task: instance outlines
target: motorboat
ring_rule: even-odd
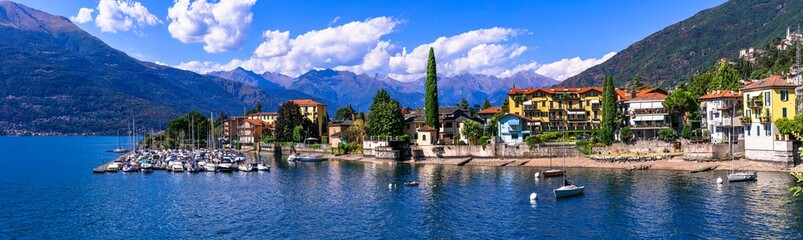
[[[302,162],[321,162],[326,161],[329,159],[325,158],[309,156],[297,156],[292,160]]]
[[[135,172],[139,170],[136,166],[130,163],[127,163],[127,164],[123,166],[122,171],[125,172]]]
[[[119,165],[116,163],[112,163],[108,165],[106,169],[106,172],[118,172],[120,169]]]
[[[242,172],[249,172],[257,170],[255,169],[257,168],[252,165],[247,163],[243,164],[238,165],[238,170]]]
[[[215,172],[217,169],[217,165],[213,163],[208,163],[204,165],[204,170],[207,172]]]
[[[270,166],[269,164],[261,163],[257,165],[257,169],[260,171],[268,171],[270,170]]]
[[[751,172],[736,172],[729,174],[728,175],[728,182],[732,182],[752,181],[757,179],[757,173],[758,172],[755,171]]]
[[[153,172],[153,164],[145,162],[140,164],[140,171],[146,173]]]
[[[178,163],[179,164],[171,164],[169,168],[171,172],[183,172],[184,170],[184,166],[183,168],[182,164]]]
[[[417,181],[407,181],[402,184],[405,186],[411,186],[409,187],[415,186],[419,186],[420,183]]]
[[[565,173],[566,172],[560,169],[550,169],[543,172],[543,174],[544,177],[556,177],[563,176]]]

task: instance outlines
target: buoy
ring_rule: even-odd
[[[717,179],[717,184],[722,184],[723,183],[723,179],[720,177],[718,178]]]
[[[393,183],[389,183],[388,188],[391,189],[395,186],[394,185]]]
[[[531,202],[532,201],[537,199],[537,194],[535,193],[531,193],[530,198]]]
[[[537,172],[534,174],[535,178],[539,178],[541,174],[539,173],[541,172]]]

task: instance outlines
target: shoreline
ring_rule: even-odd
[[[744,159],[732,161],[713,161],[709,162],[691,161],[686,161],[679,157],[658,160],[634,162],[605,162],[593,160],[587,157],[570,157],[565,160],[565,168],[587,168],[633,170],[662,170],[691,172],[692,171],[730,171],[732,167],[739,171],[782,172],[803,171],[803,164],[792,167],[786,167],[764,162],[751,161]],[[442,158],[418,160],[393,161],[353,154],[336,156],[331,154],[324,154],[316,153],[331,160],[386,164],[430,164],[464,166],[522,167],[543,169],[563,167],[563,158],[553,158],[550,165],[550,158],[534,158],[530,159],[518,158],[501,159],[497,158]]]

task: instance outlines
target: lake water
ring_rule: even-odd
[[[793,199],[787,191],[793,182],[789,174],[760,172],[757,182],[716,185],[715,178],[725,176],[724,172],[693,174],[668,171],[628,171],[595,169],[569,169],[568,174],[575,183],[586,186],[585,194],[573,198],[556,200],[550,191],[560,185],[560,178],[535,180],[532,173],[540,169],[512,167],[470,167],[423,165],[383,165],[333,161],[322,163],[300,163],[293,165],[273,160],[271,172],[231,173],[182,173],[156,172],[151,174],[129,173],[93,174],[92,168],[111,160],[115,155],[103,151],[117,147],[117,137],[0,137],[0,238],[64,239],[129,238],[201,238],[320,239],[343,238],[396,239],[537,238],[552,237],[563,239],[582,238],[620,239],[627,238],[780,238],[803,239],[803,200]],[[420,187],[403,187],[400,183],[408,180],[422,180]],[[539,194],[538,202],[531,203],[528,197],[533,191]],[[398,189],[388,190],[389,182],[399,182]]]

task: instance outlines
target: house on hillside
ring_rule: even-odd
[[[638,91],[626,90],[617,90],[617,96],[621,110],[625,113],[624,120],[630,126],[633,133],[637,139],[651,139],[659,137],[658,131],[662,128],[671,128],[671,118],[668,110],[663,107],[663,101],[669,95],[666,91],[659,88],[649,88]]]
[[[484,120],[486,122],[492,118],[495,114],[502,112],[502,108],[500,107],[492,107],[494,106],[487,108],[480,111],[476,114],[479,118]]]
[[[535,131],[583,130],[591,130],[598,129],[600,125],[601,115],[601,103],[602,87],[584,87],[582,88],[514,88],[508,91],[509,109],[508,113],[516,114],[533,120],[529,124],[534,127]]]
[[[248,145],[253,145],[256,143],[260,142],[262,138],[262,134],[264,130],[273,130],[273,125],[258,119],[246,119],[238,128],[238,137],[241,144]]]
[[[301,99],[299,100],[289,100],[299,106],[300,110],[302,116],[305,117],[314,123],[317,122],[319,132],[318,136],[323,136],[324,125],[328,124],[328,119],[323,118],[328,118],[327,109],[326,105],[315,101],[310,99]]]

